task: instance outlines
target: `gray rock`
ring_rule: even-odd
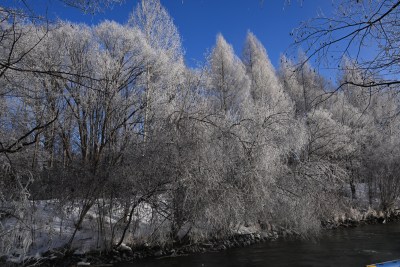
[[[270,232],[262,232],[261,234],[261,238],[266,239],[268,239],[270,236]]]
[[[218,248],[218,250],[226,250],[227,249],[225,245],[220,245],[216,248]]]
[[[205,243],[201,244],[202,247],[207,248],[212,248],[213,246],[213,244],[209,243]]]
[[[121,244],[118,248],[119,251],[122,252],[132,252],[132,249],[128,246],[124,244]]]
[[[163,252],[160,248],[160,250],[157,250],[154,254],[155,257],[159,257],[163,256]]]

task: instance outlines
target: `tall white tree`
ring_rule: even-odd
[[[244,102],[248,100],[249,94],[249,80],[246,73],[245,67],[238,57],[234,53],[232,46],[227,43],[222,35],[218,33],[217,37],[216,44],[211,53],[208,60],[210,70],[209,71],[210,84],[209,85],[211,92],[216,101],[216,109],[225,113],[226,115],[230,112],[233,114],[237,113]]]
[[[319,75],[315,71],[309,64],[305,64],[301,69],[297,68],[296,64],[285,56],[281,56],[280,64],[280,76],[285,92],[288,93],[295,104],[296,115],[300,117],[305,117],[307,113],[316,108],[332,95],[330,93],[325,91],[327,84],[323,77]],[[300,57],[304,57],[301,54]]]
[[[251,95],[255,104],[256,104],[258,108],[265,107],[274,112],[290,112],[292,103],[284,92],[282,85],[277,76],[274,68],[270,60],[264,47],[254,34],[248,31],[243,53],[243,61],[246,67],[247,73],[251,82]]]
[[[150,46],[156,49],[166,50],[169,57],[175,60],[179,60],[182,59],[183,51],[180,34],[171,17],[168,12],[159,0],[141,0],[133,11],[128,22],[133,26],[138,27],[144,34]]]
[[[146,141],[150,134],[151,130],[151,122],[155,116],[154,112],[166,112],[161,108],[164,104],[172,99],[179,84],[182,80],[183,62],[183,51],[179,32],[167,10],[162,5],[159,0],[141,0],[131,14],[128,24],[142,31],[148,44],[155,52],[154,56],[148,60],[142,83],[145,91],[145,95],[143,99],[145,106],[144,122],[143,124],[144,140]]]

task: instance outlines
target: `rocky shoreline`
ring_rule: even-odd
[[[201,253],[213,251],[220,251],[232,248],[244,247],[259,243],[273,241],[279,238],[295,237],[299,236],[296,232],[273,225],[269,225],[267,230],[254,233],[236,234],[230,236],[222,239],[211,239],[198,243],[182,245],[149,246],[131,247],[124,245],[107,253],[99,251],[94,251],[83,254],[78,254],[73,251],[62,248],[44,253],[40,259],[32,259],[25,262],[24,266],[34,265],[47,267],[58,266],[56,267],[86,266],[107,267],[117,263],[130,262],[146,258],[159,258],[183,256],[195,253]],[[360,213],[360,216],[345,216],[321,222],[322,228],[326,230],[332,230],[342,228],[356,227],[360,225],[375,224],[382,224],[400,221],[400,212],[396,211],[389,214],[385,214],[381,212],[370,212]],[[13,267],[22,265],[9,262],[4,258],[0,258],[0,265]]]
[[[31,265],[48,267],[53,266],[67,267],[76,266],[95,266],[99,267],[112,266],[116,263],[129,262],[151,257],[158,258],[183,256],[195,253],[202,253],[212,251],[220,251],[237,247],[244,247],[263,242],[274,240],[284,236],[292,235],[295,233],[285,230],[280,229],[269,232],[242,234],[236,234],[223,239],[211,239],[204,242],[177,246],[167,245],[162,247],[158,246],[149,247],[145,246],[131,248],[127,246],[122,246],[107,253],[98,251],[94,251],[83,254],[77,254],[62,248],[44,253],[39,261],[35,259],[26,261],[25,266]],[[7,266],[13,267],[20,266],[9,262]],[[0,261],[0,265],[7,264],[7,261]]]
[[[345,228],[356,227],[362,225],[385,224],[385,223],[398,222],[400,221],[400,209],[393,210],[389,213],[385,213],[381,211],[368,210],[361,212],[353,212],[352,216],[344,216],[340,218],[335,218],[331,220],[322,221],[321,224],[323,229],[329,230],[341,228]]]

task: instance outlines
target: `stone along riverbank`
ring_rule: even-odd
[[[273,241],[286,238],[296,239],[300,239],[299,234],[291,230],[271,224],[268,224],[261,227],[249,229],[244,228],[241,232],[233,234],[224,238],[216,239],[209,239],[201,242],[190,244],[169,244],[162,246],[147,246],[146,244],[139,246],[131,246],[123,245],[109,252],[93,251],[83,254],[79,254],[73,251],[64,248],[48,251],[39,258],[31,259],[26,261],[24,265],[55,266],[107,266],[112,266],[116,264],[123,263],[134,262],[146,258],[169,258],[199,253],[222,251],[234,248],[247,247],[251,245]],[[352,216],[345,215],[339,216],[331,220],[326,220],[321,223],[323,229],[330,230],[341,228],[345,228],[356,227],[360,225],[383,224],[400,221],[400,212],[396,211],[389,214],[372,210],[361,212],[352,212]],[[7,262],[7,259],[1,259],[0,264],[6,266],[20,266],[20,264]]]

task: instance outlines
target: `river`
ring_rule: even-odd
[[[258,244],[243,248],[237,248],[219,252],[209,252],[171,258],[153,259],[141,260],[131,264],[119,264],[118,267],[155,267],[186,266],[212,267],[259,266],[276,266],[280,267],[291,266],[301,267],[318,266],[347,266],[351,267],[360,266],[364,266],[368,264],[392,260],[400,258],[400,224],[388,224],[386,225],[373,225],[361,226],[356,228],[332,230],[323,232],[320,237],[314,240],[279,240]]]

